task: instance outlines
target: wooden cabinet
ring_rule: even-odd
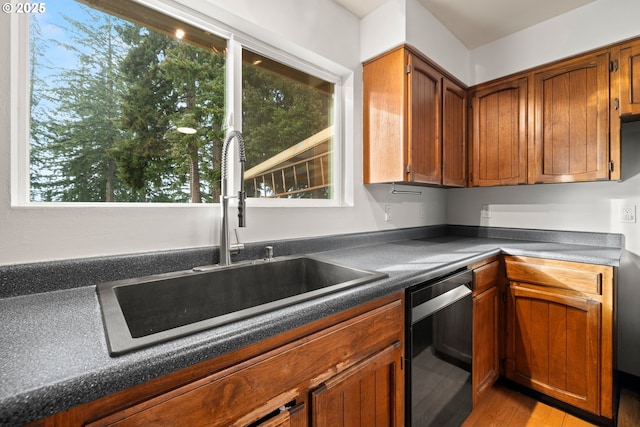
[[[312,427],[333,426],[337,427],[350,426],[400,426],[398,415],[395,408],[398,399],[402,400],[402,390],[397,388],[395,377],[399,371],[399,365],[402,355],[399,342],[382,350],[349,369],[324,382],[322,386],[312,391]]]
[[[604,51],[561,62],[533,72],[533,112],[534,116],[533,139],[529,161],[529,183],[588,181],[609,179],[609,52]]]
[[[580,55],[470,88],[471,110],[469,121],[470,171],[470,186],[485,186],[611,180],[620,180],[620,117],[631,119],[640,113],[640,40]]]
[[[178,425],[201,426],[308,426],[343,426],[337,419],[344,420],[348,426],[402,426],[404,421],[403,320],[403,301],[400,293],[364,305],[216,358],[70,410],[34,424],[45,426],[157,426]]]
[[[466,89],[455,83],[411,48],[402,46],[363,64],[364,109],[363,113],[364,133],[364,183],[382,183],[397,182],[454,186],[466,186]]]
[[[473,402],[474,407],[499,376],[499,347],[501,331],[499,318],[500,314],[498,281],[500,267],[500,263],[497,259],[478,267],[472,265],[474,278],[473,303],[473,365],[472,374]]]
[[[509,281],[507,313],[506,377],[514,381],[581,409],[609,419],[613,418],[613,271],[612,267],[530,258],[507,256],[505,260],[507,277]]]
[[[466,90],[443,76],[443,109],[442,132],[442,185],[450,187],[463,187],[467,186],[468,173],[467,168],[468,161],[467,154],[467,101]]]
[[[470,186],[487,186],[524,184],[527,180],[527,140],[528,76],[522,76],[477,87],[470,92],[471,103],[470,136]]]
[[[618,57],[618,72],[619,86],[618,105],[620,116],[640,115],[640,41],[636,41],[625,44],[619,48]],[[613,93],[616,93],[614,89]]]

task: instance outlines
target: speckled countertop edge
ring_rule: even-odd
[[[569,242],[525,240],[520,232],[517,239],[506,237],[508,229],[488,237],[480,236],[467,228],[443,227],[425,227],[385,235],[338,237],[338,241],[330,239],[293,241],[288,248],[295,253],[311,253],[326,260],[387,273],[389,278],[207,331],[114,358],[109,357],[94,284],[42,293],[30,294],[0,299],[0,338],[3,343],[0,352],[0,425],[20,425],[61,411],[228,352],[413,285],[499,253],[540,257],[617,266],[622,252],[623,241],[615,235],[602,235],[595,233],[586,245],[587,234],[578,237],[579,244]]]

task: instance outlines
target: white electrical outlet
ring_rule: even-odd
[[[490,207],[488,204],[484,204],[482,205],[481,206],[481,218],[491,218],[491,214]]]
[[[636,221],[636,206],[634,205],[623,205],[620,209],[620,222],[625,223],[635,223]]]
[[[385,216],[385,220],[386,222],[390,222],[392,218],[392,210],[391,205],[385,205],[385,210],[384,208]]]

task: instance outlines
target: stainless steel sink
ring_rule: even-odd
[[[385,273],[357,269],[309,257],[281,257],[268,261],[257,261],[214,268],[208,271],[185,271],[103,283],[96,287],[102,311],[110,354],[117,355],[165,341],[273,310],[386,277]]]

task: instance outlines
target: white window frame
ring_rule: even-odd
[[[353,81],[352,71],[302,48],[295,48],[296,56],[276,47],[277,40],[263,41],[264,37],[259,40],[247,31],[241,31],[206,15],[170,0],[131,0],[212,33],[228,40],[226,97],[227,128],[241,130],[242,122],[233,118],[242,116],[241,111],[242,89],[241,85],[242,79],[242,47],[246,48],[294,68],[334,84],[333,124],[334,128],[332,163],[331,170],[333,186],[331,199],[304,199],[248,198],[247,205],[257,207],[336,207],[353,205],[353,177],[348,178],[346,172],[352,153],[345,142],[345,128],[347,105],[346,93],[352,89],[346,81]],[[30,200],[30,160],[29,137],[30,122],[29,89],[29,24],[28,15],[11,14],[11,107],[11,207],[58,208],[89,207],[139,207],[152,208],[210,206],[219,202],[198,204],[182,203],[102,202],[34,202]],[[234,173],[233,166],[237,162],[230,162],[230,168],[233,178],[231,188],[236,192],[240,185],[239,173]]]

